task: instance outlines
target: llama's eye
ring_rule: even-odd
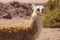
[[[37,10],[38,11],[40,11],[39,7]]]

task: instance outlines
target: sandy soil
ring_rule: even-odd
[[[0,19],[0,27],[2,25],[4,26],[4,25],[9,25],[9,26],[12,26],[12,25],[24,25],[27,26],[29,23],[30,20],[24,19],[23,18],[20,18],[20,19],[19,18],[13,18],[13,19]],[[24,21],[24,20],[26,20]],[[25,22],[25,21],[27,21]],[[28,23],[28,24],[27,24]]]
[[[24,28],[22,29],[30,27],[29,26],[30,20],[21,18],[16,18],[16,17],[12,19],[0,19],[0,29],[3,28],[1,29],[5,28],[9,28],[13,27],[14,28],[20,28],[20,29]],[[24,22],[24,20],[25,20],[25,21]]]
[[[39,36],[36,40],[60,40],[60,28],[42,28],[42,30]]]

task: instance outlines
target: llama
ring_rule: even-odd
[[[34,4],[32,5],[33,12],[31,16],[31,23],[29,24],[34,23],[34,21],[37,21],[38,18],[40,20],[40,18],[38,16],[42,16],[43,15],[42,13],[44,13],[46,11],[44,10],[46,8],[43,5],[38,5],[36,6]],[[42,20],[42,19],[41,20]]]
[[[42,18],[40,18],[44,15],[41,16],[40,14],[42,13],[39,11],[43,11],[39,8],[42,6],[37,6],[33,5],[32,8],[33,8],[33,12],[31,16],[31,18],[30,25],[28,26],[30,26],[28,30],[29,30],[29,33],[26,33],[27,37],[26,40],[35,40],[39,35],[41,30],[42,24]]]

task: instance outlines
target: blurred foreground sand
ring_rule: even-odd
[[[42,28],[42,30],[39,36],[36,40],[60,40],[60,28]]]

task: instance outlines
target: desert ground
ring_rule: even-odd
[[[42,30],[39,36],[39,38],[38,36],[36,40],[60,40],[60,28],[42,28]]]

